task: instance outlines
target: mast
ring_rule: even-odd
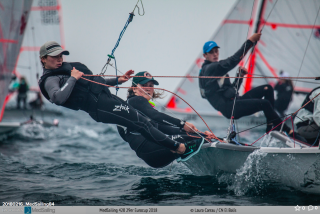
[[[265,21],[264,19],[263,21],[264,10],[265,12],[266,1],[264,0],[261,1],[260,9],[258,12],[259,15],[258,16],[256,25],[254,33],[258,33],[261,28],[261,26]],[[252,49],[251,56],[249,63],[248,73],[247,77],[252,77],[254,73],[255,69],[255,62],[256,56],[255,49]],[[244,93],[245,93],[250,90],[251,90],[252,86],[252,78],[246,78]],[[258,45],[257,43],[256,46]]]
[[[255,32],[255,33],[259,33],[258,32],[260,29],[262,22],[263,24],[265,20],[262,20],[262,16],[264,11],[265,5],[265,0],[262,0],[259,12],[258,19],[256,20],[258,20],[256,25]]]

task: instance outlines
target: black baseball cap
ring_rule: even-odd
[[[150,81],[153,81],[155,85],[159,85],[159,84],[147,71],[143,71],[138,73],[133,78],[132,82],[133,80],[133,85],[138,84],[145,84]]]

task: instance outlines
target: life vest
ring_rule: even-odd
[[[202,98],[206,99],[205,92],[205,90],[203,82],[201,79],[202,78],[197,79],[199,80],[199,85],[200,93]],[[202,75],[201,74],[202,68],[201,70],[200,68],[199,75],[200,76],[204,76]]]
[[[311,102],[308,101],[310,101],[310,98],[309,98],[312,93],[316,90],[320,88],[320,87],[316,87],[318,88],[314,88],[306,97],[301,106],[303,106],[305,107],[303,107],[303,108],[311,112],[312,114],[314,111],[314,104],[315,103]],[[309,102],[308,104],[305,106],[304,105],[308,102]]]
[[[202,97],[202,98],[207,99],[208,96],[215,94],[227,100],[232,99],[236,96],[236,91],[235,87],[231,84],[230,79],[225,77],[229,77],[228,73],[220,78],[215,78],[209,79],[199,78],[199,83],[200,93]],[[204,65],[200,71],[199,76],[204,76],[204,74],[205,66]]]
[[[85,101],[87,101],[89,96],[91,96],[90,93],[97,95],[103,91],[112,96],[107,86],[105,86],[90,82],[80,78],[76,83],[69,97],[66,102],[60,105],[74,110],[82,110],[87,111],[89,103]],[[47,78],[51,76],[64,75],[71,76],[71,71],[74,67],[78,70],[86,74],[92,75],[93,74],[84,64],[77,62],[73,62],[69,63],[65,61],[60,68],[49,70],[45,70],[43,74],[40,78],[38,83],[41,92],[45,98],[51,102],[50,98],[45,88],[45,82]],[[97,82],[105,84],[104,78],[98,76],[96,77],[91,77],[87,76],[84,78]]]

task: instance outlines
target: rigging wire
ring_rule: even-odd
[[[313,100],[320,95],[320,92],[319,94],[314,97],[314,98],[310,100],[304,105],[295,112],[292,114],[291,115],[291,116],[287,118],[281,123],[276,126],[271,130],[267,133],[266,133],[261,137],[257,140],[250,145],[252,145],[262,138],[264,136],[269,133],[278,126],[283,123],[290,118],[292,119],[290,120],[293,120],[293,116],[297,114],[297,112],[301,110],[303,108]],[[313,30],[317,19],[319,14],[320,8],[320,7],[319,7],[317,15],[311,32],[308,42],[306,49],[304,53],[303,59],[301,63],[298,75],[299,76],[302,66],[304,60],[309,44]],[[296,82],[295,83],[296,85]]]
[[[132,12],[130,13],[126,23],[120,34],[118,39],[111,53],[111,54],[108,55],[108,59],[104,66],[103,67],[100,74],[104,74],[107,70],[108,65],[113,58],[115,62],[116,76],[117,74],[117,70],[116,59],[114,53],[117,48],[118,47],[121,40],[128,26],[132,21],[134,16],[134,12],[137,7],[138,9],[138,13],[141,17],[142,16],[146,13],[145,12],[142,1],[143,0],[138,0]],[[141,16],[140,12],[140,9],[138,5],[139,1],[140,1],[143,9],[143,13]],[[116,85],[118,86],[118,78],[116,78],[117,83]],[[116,95],[118,91],[118,87],[116,89]]]
[[[227,135],[228,137],[231,132],[231,129],[234,123],[234,118],[233,114],[234,114],[235,103],[236,101],[239,88],[239,85],[240,79],[237,79],[236,89],[236,93],[234,99],[232,110],[231,114],[230,123],[227,133]],[[241,58],[242,58],[240,62],[244,59],[244,57],[246,54],[246,45],[247,45],[245,41],[245,44],[242,56]],[[253,3],[250,17],[252,18],[253,10],[255,3],[255,1],[253,1]],[[239,66],[239,71],[237,76],[240,77],[241,75],[241,69]],[[249,31],[250,29],[250,25],[249,25],[246,38],[248,38]]]
[[[200,117],[211,133],[213,134],[214,138],[215,139],[220,141],[221,143],[222,141],[220,139],[215,136],[207,124],[204,120],[192,106],[179,96],[172,92],[165,89],[157,88],[153,88],[156,89],[166,91],[178,97],[182,100],[193,109],[196,114]],[[151,98],[153,98],[142,88],[150,88],[148,87],[141,87],[136,84],[133,80],[131,80],[132,82],[133,83],[141,89],[146,94]],[[199,131],[199,133],[193,129],[187,124],[185,124],[202,138],[204,137],[199,134],[200,133],[204,134],[203,133]],[[155,100],[158,104],[164,108],[165,108],[165,106],[159,102]],[[176,116],[172,111],[168,110],[172,115]],[[118,87],[121,88],[133,88],[131,87]],[[114,68],[116,68],[111,64],[110,62],[110,66]],[[145,77],[143,76],[134,76],[137,77]],[[123,72],[119,71],[120,73],[124,74]],[[183,120],[178,119],[181,121]],[[110,86],[113,87],[115,86]],[[204,139],[206,140],[205,137]]]
[[[276,3],[277,5],[278,0],[276,0],[276,1],[269,13],[267,17],[264,21],[264,23],[260,31],[260,33],[261,33],[268,19],[271,14],[271,13],[275,7]]]
[[[320,9],[320,5],[319,7],[316,18],[315,19],[313,27],[309,37],[308,43],[306,48],[304,54],[299,70],[297,77],[298,75],[299,77],[299,75],[301,71],[302,67],[305,57],[306,54],[308,49],[311,37],[313,33],[314,28],[319,14]],[[294,87],[295,87],[297,82],[295,81]]]
[[[297,113],[298,112],[307,105],[311,102],[317,97],[320,95],[320,93],[318,94],[312,99],[311,99],[307,102],[301,107],[298,110],[291,114],[291,115],[292,116],[288,117],[280,123],[274,127],[267,133],[266,133],[263,135],[258,139],[251,144],[249,145],[252,145],[258,141],[263,137],[268,134],[280,125],[286,121],[290,118],[291,118],[292,121],[293,118]]]
[[[248,79],[252,78],[253,79],[269,79],[267,78],[274,79],[309,79],[320,80],[320,76],[318,77],[284,77],[266,76],[255,74],[251,74],[256,76],[258,77],[236,77],[223,77],[226,78],[236,78],[241,79],[241,78],[245,79],[249,78]],[[221,76],[155,76],[157,75],[151,77],[160,78],[208,78],[206,79],[215,78],[221,78]],[[111,77],[120,77],[123,75],[93,75],[85,74],[82,76],[94,76]],[[143,76],[134,76],[137,77],[145,77]],[[115,68],[115,67],[110,64],[110,66]],[[315,83],[313,82],[307,82],[310,83]]]
[[[154,89],[166,91],[178,97],[182,100],[187,104],[188,104],[190,108],[195,111],[205,124],[211,133],[213,134],[214,138],[215,139],[221,141],[219,142],[223,142],[223,141],[216,137],[211,130],[207,124],[203,119],[191,105],[187,103],[184,99],[172,92],[168,90],[160,88],[155,88],[151,87]],[[105,86],[109,87],[126,88],[134,88],[132,87],[113,86],[101,83],[91,80],[81,77],[83,79],[90,82]],[[145,88],[151,88],[149,87],[142,87]],[[188,127],[192,129],[189,125]],[[202,137],[201,134],[200,136]],[[196,131],[195,133],[197,133]]]
[[[145,16],[145,12],[144,7],[142,1],[142,0],[138,0],[137,3],[134,8],[132,12],[133,14],[136,8],[138,8],[138,12],[139,16],[143,16],[144,14]],[[141,2],[141,5],[143,10],[143,14],[141,15],[140,13],[140,9],[138,5],[139,1]]]

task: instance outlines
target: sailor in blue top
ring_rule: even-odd
[[[274,110],[274,92],[272,87],[268,84],[257,87],[249,91],[242,96],[238,96],[236,89],[237,81],[239,81],[238,85],[240,86],[242,82],[242,78],[235,79],[235,83],[231,84],[230,79],[224,77],[229,77],[228,72],[238,65],[242,59],[254,44],[260,39],[261,33],[255,33],[250,37],[234,55],[226,59],[219,61],[219,46],[213,41],[206,42],[203,48],[203,55],[205,59],[199,76],[220,76],[220,79],[200,79],[200,84],[201,95],[208,100],[211,105],[217,110],[221,112],[224,116],[230,119],[232,115],[235,119],[254,114],[259,111],[263,111],[268,123],[266,132],[268,132],[275,126],[281,123],[282,121]],[[240,67],[240,77],[246,75],[247,71],[244,67]],[[292,135],[292,130],[285,124],[283,130]],[[281,126],[280,124],[275,130],[280,130]],[[232,114],[233,104],[234,106],[233,116]],[[234,103],[234,99],[236,98],[235,106]]]

